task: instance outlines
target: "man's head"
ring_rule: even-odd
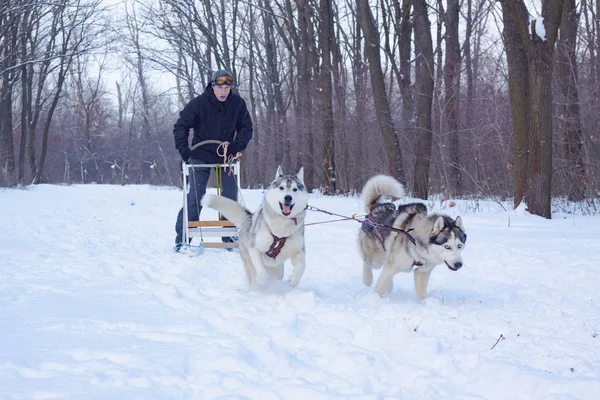
[[[230,92],[232,81],[233,83],[233,76],[228,71],[224,70],[217,70],[212,74],[211,83],[213,90],[215,96],[219,101],[224,102],[227,98]]]

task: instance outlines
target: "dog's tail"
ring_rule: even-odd
[[[252,214],[252,213],[236,201],[229,199],[225,197],[211,194],[205,194],[202,200],[202,205],[216,210],[239,228]]]
[[[389,196],[397,198],[405,196],[404,186],[393,177],[386,175],[376,175],[368,180],[365,184],[362,191],[362,202],[366,213],[370,213],[372,207],[377,204],[381,196]]]

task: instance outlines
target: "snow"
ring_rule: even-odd
[[[535,16],[537,17],[530,16],[529,32],[530,36],[532,34],[531,29],[531,22],[535,20],[535,33],[540,39],[545,41],[546,39],[546,33],[545,28],[543,22],[544,18],[540,16]]]
[[[495,201],[456,201],[456,207],[434,203],[432,209],[463,216],[468,238],[464,254],[465,266],[457,273],[439,265],[433,272],[426,301],[417,303],[410,274],[396,275],[394,293],[382,298],[361,283],[361,264],[356,246],[358,223],[346,221],[306,226],[307,271],[297,288],[290,289],[286,282],[270,282],[263,289],[249,289],[238,253],[208,248],[202,256],[194,258],[172,252],[173,225],[183,197],[180,189],[140,186],[77,185],[73,186],[41,186],[0,190],[0,400],[9,399],[312,399],[596,399],[600,390],[600,320],[598,259],[600,217],[555,213],[551,221],[530,215],[524,209],[506,211]],[[347,216],[362,212],[358,198],[311,195],[310,205]],[[264,194],[258,190],[243,190],[243,197],[249,209],[255,209]],[[325,213],[309,212],[308,223],[331,220]]]

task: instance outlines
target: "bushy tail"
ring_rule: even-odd
[[[252,214],[251,212],[242,206],[236,201],[229,199],[225,197],[212,194],[205,194],[202,200],[202,205],[206,207],[212,208],[218,211],[226,218],[238,227],[240,227]]]
[[[362,202],[366,213],[369,213],[371,209],[378,201],[380,197],[385,195],[398,198],[405,196],[405,191],[403,185],[393,177],[386,175],[376,175],[368,180],[365,184],[362,191]]]

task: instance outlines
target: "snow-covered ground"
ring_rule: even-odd
[[[290,289],[285,282],[270,282],[265,289],[249,290],[238,253],[207,249],[203,256],[193,258],[172,252],[174,219],[181,204],[181,189],[140,186],[40,186],[0,191],[0,399],[260,399],[599,399],[600,391],[600,217],[557,214],[550,221],[519,211],[505,211],[495,202],[461,202],[443,212],[463,217],[468,237],[464,253],[465,267],[455,273],[440,265],[432,274],[427,300],[417,303],[410,274],[397,275],[393,294],[381,298],[361,283],[361,263],[355,243],[359,223],[348,221],[306,226],[307,269],[298,287]],[[344,215],[363,212],[357,198],[314,196],[309,200],[312,206]],[[254,210],[263,196],[261,191],[243,190],[246,205]],[[308,223],[332,219],[323,213],[309,212]]]

